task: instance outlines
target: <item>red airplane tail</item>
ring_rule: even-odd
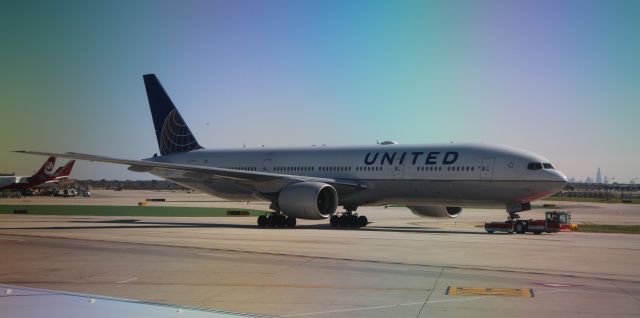
[[[53,177],[54,175],[54,171],[53,169],[55,165],[56,159],[55,157],[51,156],[50,156],[46,162],[43,165],[32,177],[47,179]]]
[[[75,160],[70,160],[66,165],[62,167],[57,170],[54,176],[56,180],[65,179],[67,179],[70,175],[75,162]]]

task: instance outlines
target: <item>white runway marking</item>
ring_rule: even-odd
[[[127,279],[122,281],[116,282],[119,284],[125,283],[139,279],[136,277],[133,278]]]

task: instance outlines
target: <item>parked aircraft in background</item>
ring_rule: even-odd
[[[294,227],[297,219],[319,219],[330,218],[330,224],[336,226],[366,226],[369,220],[364,216],[358,216],[355,211],[359,206],[396,204],[405,205],[415,214],[426,217],[458,217],[463,207],[504,205],[511,217],[517,217],[517,212],[529,210],[531,201],[545,198],[562,189],[567,182],[566,177],[545,158],[530,152],[507,147],[473,144],[400,145],[391,141],[372,146],[284,148],[231,149],[206,150],[200,145],[156,77],[150,74],[143,76],[155,128],[160,154],[144,160],[131,160],[76,153],[59,154],[33,151],[20,151],[25,153],[57,156],[76,159],[129,165],[132,171],[147,172],[190,188],[221,197],[236,200],[264,200],[270,202],[273,213],[258,218],[258,227]],[[344,207],[344,212],[336,213],[338,205]]]
[[[71,160],[64,166],[58,168],[55,172],[53,169],[55,165],[56,159],[54,156],[50,156],[40,169],[32,176],[0,176],[0,191],[10,190],[13,191],[22,191],[47,183],[56,183],[68,179],[74,164],[76,160]]]

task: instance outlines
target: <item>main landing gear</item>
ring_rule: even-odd
[[[335,214],[330,217],[330,225],[333,227],[353,227],[358,228],[367,226],[368,220],[365,215],[358,216],[358,213],[354,213],[357,207],[344,207],[347,211],[340,214]]]
[[[258,228],[286,228],[284,227],[292,228],[296,226],[296,218],[288,216],[279,211],[277,212],[270,213],[266,215],[260,215],[257,220]]]

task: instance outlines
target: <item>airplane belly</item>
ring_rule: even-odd
[[[540,184],[524,184],[518,181],[487,181],[425,180],[374,180],[366,190],[341,198],[340,204],[365,205],[384,205],[391,204],[414,205],[478,206],[493,206],[500,205],[510,202],[519,202],[525,200],[529,203],[531,198],[550,195],[542,189],[548,189],[548,185]]]

